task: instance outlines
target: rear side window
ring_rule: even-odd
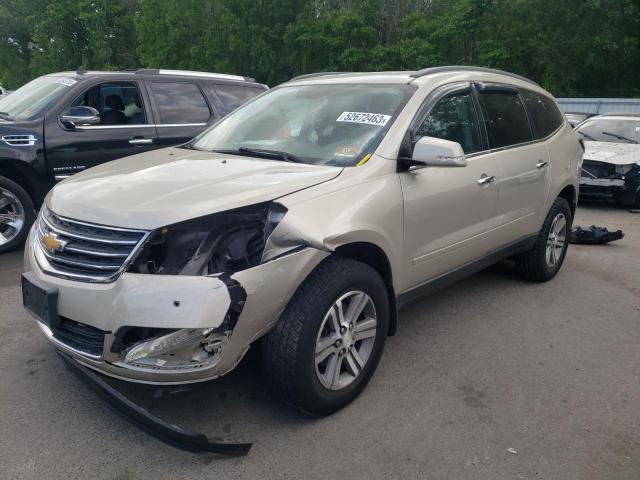
[[[215,86],[215,90],[218,96],[228,111],[229,113],[256,96],[264,92],[266,90],[259,88],[251,88],[234,85],[225,85],[219,84]]]
[[[151,90],[159,112],[161,124],[175,124],[206,123],[211,114],[208,106],[200,90],[195,84],[176,82],[151,82]]]
[[[484,106],[486,127],[489,140],[489,147],[492,149],[514,145],[532,140],[531,131],[524,107],[517,92],[485,90],[479,93]]]
[[[522,90],[521,94],[528,111],[533,124],[536,138],[543,138],[549,135],[560,127],[563,122],[563,118],[562,114],[557,107],[552,99],[544,95],[528,90]]]
[[[428,136],[453,141],[459,143],[467,154],[482,150],[479,132],[471,95],[467,92],[449,96],[439,101],[431,110],[417,130],[416,136]]]

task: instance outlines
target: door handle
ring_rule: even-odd
[[[536,163],[536,168],[539,169],[540,169],[544,168],[548,166],[548,162],[546,161],[539,160],[537,164]]]
[[[146,145],[153,144],[153,139],[145,138],[134,138],[129,140],[129,143],[133,145]]]
[[[497,177],[493,176],[488,176],[485,174],[483,174],[477,181],[478,185],[483,185],[491,183],[495,181]]]

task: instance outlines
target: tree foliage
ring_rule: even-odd
[[[499,68],[519,73],[538,81],[556,95],[586,95],[640,96],[640,4],[634,0],[420,0],[0,0],[0,82],[12,88],[39,74],[78,67],[111,69],[137,66],[202,70],[247,75],[272,85],[299,74],[317,71],[352,71],[414,69],[447,64],[467,64]]]

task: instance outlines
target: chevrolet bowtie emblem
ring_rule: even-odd
[[[66,246],[67,242],[58,239],[56,233],[48,233],[42,237],[42,244],[46,251],[50,253],[60,252],[63,251],[65,246]]]

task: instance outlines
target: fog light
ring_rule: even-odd
[[[136,344],[127,351],[123,359],[124,363],[130,364],[143,368],[181,369],[201,367],[212,363],[217,360],[228,337],[223,333],[216,333],[212,327],[204,329],[183,329],[146,341]]]

